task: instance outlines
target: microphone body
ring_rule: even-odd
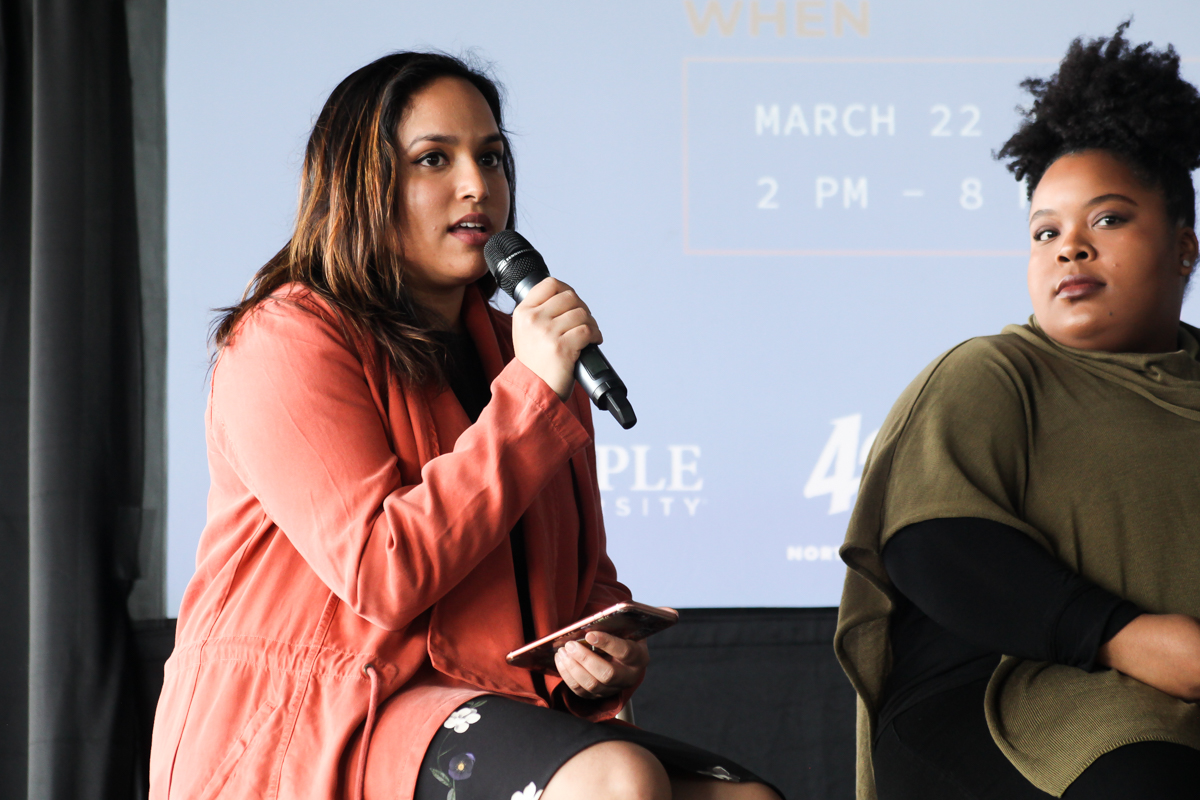
[[[522,302],[532,288],[550,275],[542,257],[524,237],[514,231],[504,229],[491,236],[483,249],[488,267],[502,289],[518,303]],[[636,424],[636,416],[627,398],[627,388],[596,344],[589,344],[581,352],[574,369],[575,379],[586,392],[598,408],[609,411],[623,428],[627,429]]]

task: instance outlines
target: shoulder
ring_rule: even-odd
[[[271,343],[284,346],[289,342],[337,341],[343,346],[351,346],[353,337],[349,326],[341,314],[327,301],[310,288],[297,282],[282,286],[244,314],[235,327],[222,350],[222,357],[228,350],[236,351]]]
[[[321,372],[322,364],[336,364],[339,372],[347,365],[356,364],[361,371],[370,358],[370,351],[353,328],[330,303],[302,284],[286,284],[246,312],[222,347],[214,368],[214,382],[222,372],[227,380],[232,372],[238,374],[251,372],[313,374]]]
[[[1016,422],[1028,416],[1031,376],[1029,347],[1015,335],[1003,333],[996,335],[972,338],[957,345],[934,359],[904,390],[892,408],[884,427],[896,433],[918,420],[925,424],[955,427],[970,426],[982,421],[999,424],[1004,420]]]
[[[1033,411],[1032,394],[1037,385],[1025,362],[1030,356],[1016,335],[1006,333],[967,340],[939,356],[904,390],[881,427],[864,470],[859,497],[859,508],[876,507],[863,519],[874,520],[882,540],[872,531],[866,538],[877,546],[895,531],[920,520],[944,517],[982,517],[1011,524],[1022,505]]]
[[[933,392],[937,394],[971,394],[999,390],[1005,393],[1021,392],[1032,378],[1031,364],[1034,354],[1031,347],[1018,336],[1007,332],[996,335],[977,337],[965,341],[942,354],[923,370],[912,386],[922,393]]]

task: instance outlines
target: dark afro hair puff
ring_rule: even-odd
[[[1179,77],[1179,57],[1171,45],[1164,51],[1153,50],[1151,42],[1132,47],[1125,37],[1128,21],[1121,24],[1110,39],[1074,40],[1055,75],[1048,80],[1030,77],[1020,84],[1033,95],[1032,108],[1021,110],[1023,121],[1018,130],[994,156],[1008,161],[1008,168],[1018,180],[1026,179],[1030,196],[1048,167],[1062,155],[1092,149],[1106,150],[1123,159],[1144,181],[1163,190],[1169,217],[1192,228],[1195,222],[1195,194],[1190,172],[1200,166],[1200,98],[1195,87]]]

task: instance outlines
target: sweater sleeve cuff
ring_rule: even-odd
[[[1080,668],[1088,672],[1094,672],[1104,668],[1097,661],[1100,648],[1134,618],[1142,612],[1137,606],[1092,584],[1085,584],[1064,607],[1056,625],[1055,642],[1055,662]]]
[[[1135,604],[1127,600],[1123,600],[1110,614],[1102,632],[1100,643],[1101,647],[1113,638],[1127,625],[1144,612]]]

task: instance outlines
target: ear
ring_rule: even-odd
[[[1197,260],[1200,256],[1200,247],[1195,230],[1188,227],[1181,227],[1179,231],[1179,238],[1177,247],[1180,261],[1179,267],[1180,275],[1185,277],[1189,275],[1198,267]]]

